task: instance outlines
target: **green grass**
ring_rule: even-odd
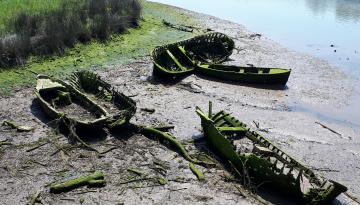
[[[13,89],[25,86],[34,86],[36,77],[34,73],[41,73],[58,76],[68,73],[77,69],[93,69],[91,70],[103,69],[112,65],[120,65],[132,62],[149,54],[155,46],[171,42],[190,37],[193,34],[176,30],[166,27],[162,23],[162,19],[175,23],[181,23],[189,25],[194,25],[197,23],[191,17],[178,13],[176,9],[170,8],[159,4],[148,2],[143,2],[143,12],[144,20],[140,22],[141,27],[136,29],[130,29],[127,34],[117,35],[113,35],[110,40],[105,43],[97,42],[92,42],[88,44],[78,44],[72,49],[67,50],[63,56],[54,57],[46,59],[31,57],[25,67],[20,67],[4,70],[0,70],[0,95],[11,95]]]
[[[7,33],[6,26],[19,12],[23,11],[27,13],[35,14],[39,13],[43,11],[48,11],[57,9],[61,4],[61,0],[0,0],[0,36],[1,36],[5,33]]]

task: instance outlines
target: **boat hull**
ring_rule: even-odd
[[[53,82],[58,83],[62,87],[55,87],[48,89],[42,88],[38,86],[35,93],[40,106],[45,113],[49,118],[53,120],[57,120],[61,125],[65,125],[67,128],[72,127],[77,131],[86,131],[102,129],[107,123],[108,117],[109,119],[107,112],[102,108],[82,93],[78,90],[65,82],[58,79],[48,77],[43,75],[38,78],[38,85],[40,80],[48,80],[49,82]],[[63,112],[62,112],[55,108],[53,104],[51,104],[47,98],[48,93],[53,93],[57,91],[65,91],[71,93],[71,96],[76,96],[77,100],[81,101],[85,106],[90,107],[97,117],[94,119],[87,119],[89,120],[83,119],[81,120],[75,117],[71,117]]]
[[[234,46],[234,41],[224,34],[216,32],[197,36],[186,40],[185,40],[156,47],[151,53],[151,59],[154,65],[153,70],[153,74],[166,79],[179,78],[192,74],[195,68],[196,62],[209,63],[220,63],[226,60],[232,53]]]
[[[281,85],[285,85],[289,78],[291,71],[292,70],[280,69],[277,70],[283,70],[282,72],[274,73],[254,73],[250,72],[246,73],[242,73],[236,70],[245,69],[274,69],[272,68],[265,68],[243,67],[236,66],[218,65],[209,65],[199,64],[196,68],[196,72],[205,76],[213,77],[219,79],[243,83],[254,84],[258,84]]]

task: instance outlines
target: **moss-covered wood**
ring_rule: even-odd
[[[106,181],[104,179],[104,174],[101,172],[94,172],[94,173],[77,178],[61,183],[54,184],[50,186],[50,192],[53,193],[58,193],[70,191],[73,189],[83,186],[101,186],[105,185]]]
[[[231,55],[234,48],[234,41],[226,35],[218,32],[206,33],[208,34],[199,35],[189,39],[156,47],[151,54],[151,58],[154,64],[154,74],[166,78],[174,78],[186,76],[192,73],[197,63],[220,63],[226,60]]]
[[[258,186],[260,185],[276,187],[286,193],[309,204],[328,204],[333,200],[341,193],[348,189],[344,186],[331,180],[327,180],[317,175],[311,170],[284,152],[271,142],[257,133],[249,130],[245,124],[224,111],[221,111],[215,114],[207,115],[197,108],[196,112],[200,117],[204,133],[209,143],[216,153],[227,162],[235,169],[235,173],[239,173],[244,184]],[[233,139],[240,139],[240,148],[239,144],[235,145]],[[234,127],[235,129],[228,133],[230,127]]]

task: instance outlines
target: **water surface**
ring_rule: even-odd
[[[252,31],[263,34],[271,39],[276,41],[293,50],[304,52],[319,57],[352,73],[360,78],[360,0],[221,0],[152,0],[158,2],[168,4],[195,11],[212,15],[224,19],[230,20],[244,25]]]

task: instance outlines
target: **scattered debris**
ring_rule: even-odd
[[[158,183],[161,185],[166,185],[167,183],[166,179],[160,177],[159,179],[158,177]]]
[[[352,194],[348,192],[343,193],[352,200],[358,204],[360,204],[360,198],[355,196]]]
[[[33,195],[30,201],[30,202],[27,203],[27,205],[33,205],[37,203],[42,203],[40,199],[40,196],[41,192],[39,191],[37,191],[36,194]]]
[[[104,179],[104,175],[102,172],[98,172],[98,171],[92,174],[84,176],[74,179],[61,183],[57,184],[54,184],[50,186],[50,192],[53,193],[57,193],[66,192],[79,187],[84,186],[103,186],[107,183],[106,182]]]
[[[327,129],[332,132],[340,136],[342,136],[342,135],[334,130],[323,124],[319,122],[314,122],[317,124],[318,124],[324,128]]]
[[[180,25],[176,25],[169,22],[163,19],[162,24],[163,22],[163,26],[164,25],[171,28],[186,32],[188,32],[192,33],[193,31],[192,27],[191,29],[190,26]]]
[[[163,132],[160,131],[153,128],[141,126],[132,125],[135,126],[137,130],[141,133],[145,135],[152,135],[156,137],[160,140],[166,141],[167,142],[179,152],[184,158],[190,162],[201,165],[206,166],[214,166],[214,164],[212,163],[205,162],[196,160],[196,159],[191,158],[184,146],[174,138],[174,137],[167,133]]]
[[[49,141],[45,141],[47,142],[40,143],[37,145],[27,150],[26,151],[26,152],[30,152],[35,150],[45,145],[49,144]]]
[[[147,112],[151,114],[155,112],[155,109],[149,108],[140,108],[141,111]]]
[[[164,131],[166,132],[170,130],[170,129],[174,129],[175,127],[176,126],[169,125],[168,126],[164,126],[154,127],[153,128],[157,130],[165,132]]]
[[[139,176],[143,175],[144,173],[140,170],[132,168],[128,168],[127,171],[131,173],[133,173]]]
[[[14,122],[9,121],[5,120],[6,121],[3,121],[2,125],[5,126],[7,126],[11,128],[11,129],[15,129],[19,132],[29,132],[34,130],[34,128],[29,126],[27,126],[19,125]]]
[[[190,170],[194,173],[199,181],[203,181],[205,180],[205,176],[204,175],[200,170],[196,168],[194,164],[190,162],[189,165]]]

